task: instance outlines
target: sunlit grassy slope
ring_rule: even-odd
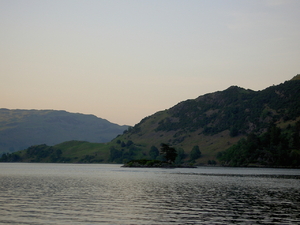
[[[103,144],[96,144],[85,142],[66,142],[53,146],[62,151],[60,161],[80,162],[122,163],[133,159],[150,158],[149,150],[154,146],[159,149],[161,143],[166,143],[184,152],[186,156],[184,161],[189,162],[190,159],[189,154],[194,146],[198,146],[203,156],[196,160],[196,164],[205,164],[210,160],[218,161],[216,156],[221,152],[227,149],[251,133],[258,135],[263,135],[271,124],[276,126],[283,130],[294,125],[300,118],[300,77],[298,75],[291,80],[278,85],[269,87],[261,91],[254,91],[234,86],[230,87],[226,90],[208,94],[199,97],[195,99],[183,101],[171,108],[154,114],[145,118],[139,123],[125,131],[123,134],[116,137],[110,142]],[[23,150],[21,156],[26,156]]]

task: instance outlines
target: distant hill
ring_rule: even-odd
[[[249,166],[253,165],[276,166],[300,166],[300,74],[292,79],[281,84],[272,86],[260,91],[255,91],[235,86],[232,86],[225,90],[207,94],[199,97],[181,102],[171,108],[154,114],[145,118],[133,127],[128,128],[125,132],[106,144],[98,144],[69,142],[54,146],[56,150],[62,151],[58,159],[54,154],[54,149],[46,146],[35,146],[19,153],[14,160],[56,162],[99,162],[122,163],[134,159],[160,159],[158,152],[161,142],[176,148],[178,154],[177,161],[182,162],[201,164],[221,164],[233,166]],[[34,154],[40,149],[49,153],[42,159]],[[195,153],[195,149],[201,150],[201,155]]]
[[[11,110],[2,108],[0,111],[0,152],[12,152],[24,149],[34,145],[42,144],[53,145],[63,142],[73,140],[95,142],[101,143],[110,141],[118,135],[128,128],[128,126],[121,126],[111,123],[104,119],[99,118],[93,115],[88,115],[76,113],[70,113],[65,111],[49,110]]]

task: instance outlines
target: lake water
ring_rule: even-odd
[[[52,164],[0,163],[0,224],[141,224],[300,224],[300,170],[290,169],[240,168],[202,167],[194,169],[127,168],[123,168],[118,165],[84,164]]]

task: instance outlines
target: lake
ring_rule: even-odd
[[[194,169],[182,168],[171,169],[151,168],[123,168],[119,165],[87,164],[50,164],[28,163],[0,163],[0,224],[141,224],[300,224],[300,170],[294,169],[241,168],[199,167]]]

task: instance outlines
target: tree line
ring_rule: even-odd
[[[49,162],[53,163],[62,162],[69,162],[71,158],[63,157],[62,156],[62,150],[49,146],[45,144],[40,144],[42,145],[35,145],[30,147],[25,150],[25,154],[22,156],[16,153],[4,153],[0,159],[0,162],[24,162],[22,161],[31,162]]]
[[[183,163],[188,158],[189,158],[188,162],[193,163],[202,156],[202,154],[198,145],[194,146],[189,154],[186,154],[182,147],[177,150],[169,145],[161,142],[160,150],[155,146],[151,146],[148,152],[143,154],[140,148],[131,141],[130,140],[125,143],[125,142],[118,140],[117,143],[120,146],[111,146],[110,151],[109,162],[122,163],[126,163],[132,160],[141,159],[155,160],[162,161],[179,164]]]
[[[224,152],[219,153],[217,157],[223,165],[228,166],[242,166],[261,165],[271,167],[300,167],[300,120],[294,125],[289,125],[284,129],[278,127],[273,123],[270,124],[266,132],[261,135],[258,135],[254,133],[250,133],[247,137],[242,139],[236,144],[232,146]]]

